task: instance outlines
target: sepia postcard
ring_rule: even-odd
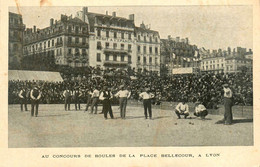
[[[96,1],[84,0],[75,2],[64,0],[15,0],[8,2],[1,1],[1,44],[0,89],[1,93],[0,148],[0,167],[23,166],[27,167],[42,166],[210,166],[245,166],[260,167],[259,140],[259,94],[259,60],[260,0],[242,1],[150,1]]]

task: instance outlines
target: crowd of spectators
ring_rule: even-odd
[[[216,108],[218,104],[222,104],[222,92],[224,83],[228,83],[233,90],[234,94],[234,105],[253,105],[253,89],[252,85],[253,81],[252,74],[236,73],[238,74],[188,74],[184,75],[160,76],[155,73],[148,73],[146,72],[138,73],[131,70],[118,70],[114,69],[106,70],[102,70],[98,68],[89,68],[88,72],[75,75],[71,75],[68,71],[61,74],[65,81],[61,82],[33,81],[9,81],[9,104],[19,103],[19,99],[18,95],[23,86],[29,92],[35,84],[42,90],[42,103],[63,103],[64,100],[62,94],[67,87],[73,91],[78,86],[82,92],[81,102],[86,104],[87,98],[87,91],[92,91],[95,86],[100,90],[102,90],[103,86],[107,86],[111,89],[112,93],[117,93],[119,86],[123,84],[128,86],[128,88],[131,92],[131,98],[137,100],[139,98],[138,94],[146,87],[150,88],[151,92],[155,94],[154,104],[166,101],[171,102],[178,102],[185,98],[189,102],[201,101],[207,108]]]

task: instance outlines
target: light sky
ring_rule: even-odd
[[[145,24],[151,25],[151,29],[159,31],[161,39],[165,39],[169,34],[173,37],[189,38],[191,44],[195,44],[199,47],[204,47],[207,49],[219,49],[217,48],[225,49],[229,46],[232,48],[239,46],[247,48],[248,49],[253,47],[253,10],[251,6],[175,6],[159,6],[141,7],[134,6],[130,7],[89,7],[88,12],[100,13],[105,14],[107,10],[110,16],[114,10],[119,17],[128,17],[129,14],[135,14],[135,25],[139,26],[143,20]],[[34,24],[39,28],[44,28],[49,26],[50,18],[60,20],[60,14],[75,15],[77,11],[81,11],[82,7],[20,7],[20,11],[23,16],[23,21],[27,28],[32,28]],[[18,13],[16,7],[10,7],[8,11]]]

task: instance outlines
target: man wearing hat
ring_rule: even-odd
[[[42,93],[41,92],[38,86],[33,86],[35,87],[31,90],[30,94],[31,100],[31,115],[33,118],[34,114],[37,118],[38,114],[38,111],[39,103],[41,96]],[[36,110],[35,111],[35,115],[34,112],[34,106]]]
[[[208,114],[208,112],[205,106],[198,101],[196,102],[195,103],[195,109],[194,114],[196,117],[200,117],[203,121],[205,118]]]
[[[23,85],[21,89],[20,90],[20,91],[18,95],[20,99],[21,111],[23,111],[23,104],[26,112],[27,110],[28,112],[27,108],[27,93],[25,88],[24,87]]]
[[[88,111],[88,109],[91,103],[92,89],[91,88],[87,90],[86,90],[85,94],[86,93],[85,97],[87,97],[87,102],[85,111]]]
[[[98,89],[97,90],[97,86],[96,86],[93,92],[91,97],[92,99],[91,109],[91,113],[89,114],[93,114],[93,110],[95,106],[95,114],[97,114],[97,112],[99,97],[100,93]]]
[[[224,106],[225,110],[224,115],[224,124],[227,125],[231,125],[232,123],[233,118],[232,111],[233,100],[232,98],[233,96],[232,91],[229,86],[228,84],[224,84],[223,86],[224,94]]]
[[[126,109],[127,103],[127,99],[131,96],[131,92],[128,91],[124,85],[121,85],[120,87],[120,91],[114,95],[117,97],[119,97],[120,114],[120,117],[123,119],[125,119]]]
[[[111,92],[109,91],[107,86],[104,86],[103,90],[100,95],[99,99],[103,101],[103,107],[102,111],[104,112],[104,118],[107,119],[107,113],[109,112],[111,119],[114,119],[113,113],[112,111],[111,102],[110,100],[113,96]]]
[[[154,98],[154,94],[151,93],[149,88],[147,88],[149,87],[145,88],[145,91],[139,94],[139,97],[143,99],[144,112],[145,118],[146,120],[147,118],[147,109],[148,111],[150,120],[151,118],[152,120],[152,112],[151,103],[151,99]]]
[[[71,97],[72,95],[70,90],[69,87],[68,88],[67,86],[65,91],[64,89],[63,96],[65,100],[65,110],[67,110],[67,107],[69,111],[70,109]]]
[[[189,107],[187,103],[186,103],[187,101],[185,97],[182,101],[183,102],[180,102],[177,106],[176,105],[175,112],[178,117],[178,119],[182,118],[179,116],[184,115],[185,120],[187,117],[188,115],[189,117]]]
[[[75,107],[76,111],[78,108],[80,111],[80,97],[82,96],[82,92],[79,90],[79,86],[77,86],[74,91],[73,94],[75,103]]]

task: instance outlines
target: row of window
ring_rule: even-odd
[[[107,30],[106,32],[106,36],[107,38],[112,37],[111,32]],[[118,32],[113,32],[113,38],[118,38]],[[100,37],[101,37],[101,30],[98,29],[97,32],[97,36]],[[123,32],[121,32],[121,39],[125,39],[125,33]],[[128,33],[128,39],[132,39],[132,33]]]
[[[212,70],[219,69],[220,67],[220,65],[219,64],[215,65],[217,66],[213,65],[207,66],[209,65],[203,66],[203,70]],[[223,68],[224,66],[224,64],[221,64],[221,68]]]
[[[76,44],[79,44],[81,40],[82,44],[86,44],[86,38],[82,37],[84,38],[74,37],[76,38],[72,37],[68,37],[68,44],[70,44],[74,42],[74,40]]]
[[[238,63],[250,63],[250,61],[242,60],[227,60],[227,63],[237,62]]]
[[[137,48],[138,53],[141,53],[141,46],[138,45]],[[143,53],[147,53],[147,49],[146,46],[143,46]],[[149,53],[152,54],[153,52],[153,51],[152,47],[149,47]],[[159,48],[155,47],[155,54],[158,54],[158,49]]]
[[[56,28],[50,28],[41,30],[36,34],[35,34],[31,37],[29,39],[38,39],[38,37],[45,37],[47,35],[52,34],[50,33],[60,32],[62,31],[64,26],[60,26]],[[87,27],[74,26],[74,25],[72,26],[68,26],[68,31],[69,33],[74,32],[77,34],[82,32],[83,33],[88,31]],[[27,42],[28,40],[28,39],[26,40]]]
[[[71,62],[67,64],[70,66],[79,67],[83,67],[87,65],[86,63],[76,62]]]
[[[202,64],[209,64],[222,62],[225,60],[223,59],[219,60],[207,61],[202,62]],[[232,60],[228,60],[225,62],[230,63],[234,62],[241,63],[246,63],[250,61],[240,60],[236,60],[238,61]]]
[[[143,63],[146,64],[147,62],[147,61],[146,57],[143,57]],[[152,58],[153,57],[149,57],[149,63],[153,63]],[[137,60],[140,64],[141,58],[139,55]],[[158,58],[155,58],[155,63],[158,64]]]
[[[130,23],[118,21],[108,20],[102,20],[98,19],[97,22],[97,24],[101,25],[101,24],[109,26],[113,26],[124,27],[133,28],[133,25]]]
[[[88,28],[86,27],[73,26],[75,25],[71,26],[68,26],[68,31],[70,34],[73,30],[77,35],[79,32],[87,32],[88,30]]]
[[[151,42],[153,42],[153,37],[151,35],[149,38],[149,42],[153,43]],[[144,42],[148,42],[146,36],[144,36],[143,39]],[[142,36],[138,35],[138,41],[141,41],[141,37]],[[158,42],[158,38],[156,36],[155,38],[155,42],[157,43]]]
[[[227,65],[226,70],[233,70],[233,66],[228,66]]]
[[[10,37],[14,37],[18,39],[20,39],[18,38],[22,39],[21,34],[22,36],[22,32],[21,31],[13,30],[9,30],[9,33]]]
[[[113,56],[113,61],[118,61],[119,57],[120,59],[120,61],[123,62],[125,61],[125,57],[127,57],[124,55],[114,55],[116,54],[112,55]],[[101,54],[99,53],[97,53],[97,57],[96,61],[99,62],[101,62]],[[105,61],[109,61],[110,60],[110,56],[112,56],[109,54],[105,54]],[[128,56],[127,55],[128,60],[127,60],[130,64],[131,60],[131,56]]]
[[[57,44],[63,43],[62,37],[58,37],[58,38],[50,40],[36,44],[26,47],[24,49],[25,51],[29,50],[27,51],[37,51],[39,47],[40,48],[42,49],[43,48],[45,49],[50,47],[54,47],[55,43],[55,40]]]
[[[68,49],[68,54],[74,54],[72,53],[77,54],[83,53],[81,54],[86,54],[86,49],[82,49],[76,48],[73,49],[71,48]]]
[[[97,43],[97,49],[100,50],[102,49],[102,45],[100,41],[98,42]],[[108,48],[106,49],[110,48],[110,43],[108,42],[105,43],[105,48]],[[124,50],[125,46],[126,45],[122,43],[121,45],[120,43],[120,49],[123,50]],[[118,45],[117,47],[117,43],[113,43],[113,49],[117,49]],[[132,49],[132,45],[130,44],[128,44],[128,50],[130,51]]]
[[[223,59],[219,60],[214,61],[216,60],[210,61],[205,61],[201,63],[203,64],[211,64],[217,62],[215,63],[223,62],[225,60]]]
[[[10,43],[9,45],[11,48],[10,52],[14,51],[13,52],[19,51],[22,47],[19,47],[22,45],[15,43]]]
[[[23,22],[22,23],[22,18],[16,18],[10,17],[9,22],[11,23],[18,24],[22,24]]]

